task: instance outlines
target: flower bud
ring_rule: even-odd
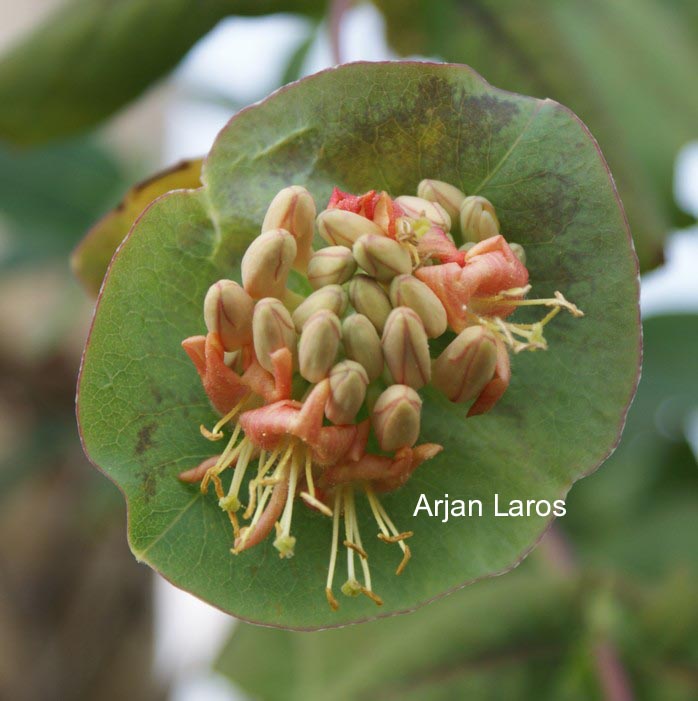
[[[353,314],[345,318],[342,329],[343,342],[346,356],[350,359],[360,364],[366,372],[368,381],[372,382],[380,376],[384,367],[384,362],[380,338],[373,323],[363,314]]]
[[[302,331],[304,325],[313,314],[318,311],[324,309],[331,311],[339,317],[343,315],[346,310],[348,302],[347,295],[343,288],[339,285],[334,284],[323,287],[309,295],[295,310],[292,315],[293,321],[298,332]]]
[[[317,311],[308,319],[303,327],[298,347],[299,370],[302,377],[313,383],[318,383],[327,376],[335,361],[341,338],[341,324],[336,314],[326,309],[322,309]]]
[[[401,275],[394,278],[391,284],[389,294],[391,303],[395,307],[409,307],[419,316],[428,337],[435,338],[444,333],[447,327],[447,316],[443,305],[434,292],[424,283],[411,275]]]
[[[340,209],[329,209],[320,213],[317,218],[318,231],[322,238],[331,245],[340,245],[351,248],[356,240],[362,235],[370,233],[380,236],[384,235],[380,227],[372,221],[356,213]]]
[[[381,342],[386,363],[395,383],[408,385],[417,390],[429,382],[431,374],[431,361],[426,333],[423,325],[418,315],[411,309],[407,307],[398,307],[391,312],[385,324]]]
[[[525,266],[526,264],[526,255],[524,247],[520,244],[511,242],[513,243],[509,243],[509,247],[519,261]]]
[[[297,248],[295,239],[289,232],[283,229],[274,229],[261,234],[248,247],[242,259],[241,268],[243,287],[253,298],[258,299],[265,297],[283,298],[288,275],[296,256]]]
[[[427,219],[430,223],[446,232],[450,231],[451,227],[451,219],[444,207],[439,204],[420,197],[408,196],[399,196],[395,201],[403,211],[405,215],[414,219]]]
[[[273,372],[273,366],[270,357],[271,353],[285,347],[289,349],[295,356],[296,335],[292,319],[287,309],[277,298],[264,298],[257,302],[254,309],[252,324],[253,330],[253,338],[255,354],[260,365],[269,372]]]
[[[476,245],[476,242],[472,241],[468,241],[459,246],[458,250],[464,252],[468,253],[466,252],[468,251]]]
[[[444,394],[451,402],[468,402],[478,397],[484,388],[493,378],[497,361],[497,346],[492,332],[479,325],[466,328],[449,344],[434,362],[432,384]]]
[[[262,226],[262,232],[278,229],[283,229],[289,232],[296,240],[297,250],[295,261],[295,266],[304,271],[312,252],[312,242],[314,234],[314,222],[316,215],[316,207],[313,198],[305,188],[300,186],[291,186],[283,189],[274,197],[266,213]]]
[[[442,181],[430,179],[425,179],[420,182],[417,189],[417,196],[423,199],[441,205],[448,214],[452,221],[458,219],[461,205],[466,196],[463,192],[456,187],[448,183]]]
[[[204,301],[204,318],[208,332],[215,332],[219,334],[224,350],[233,351],[252,342],[252,317],[254,306],[254,301],[238,283],[230,280],[219,280],[209,288]]]
[[[460,222],[464,240],[478,242],[499,234],[500,228],[494,207],[489,200],[480,196],[468,196],[462,203],[460,211]]]
[[[378,332],[382,332],[387,318],[392,308],[387,294],[378,282],[365,275],[356,275],[352,280],[349,286],[349,298],[355,310],[369,319]]]
[[[371,419],[373,428],[381,449],[390,452],[414,445],[419,435],[422,400],[412,387],[400,384],[396,384],[389,387],[379,396],[373,408]]]
[[[357,269],[356,262],[350,250],[343,246],[329,246],[319,250],[313,254],[308,263],[307,270],[307,277],[314,290],[332,284],[341,284],[349,280]]]
[[[365,369],[357,362],[350,360],[344,360],[334,366],[329,373],[330,387],[330,395],[325,406],[325,414],[330,421],[337,425],[349,424],[353,422],[364,401],[369,380]]]
[[[372,277],[380,281],[388,281],[397,275],[410,273],[412,269],[412,262],[409,252],[396,241],[383,235],[364,234],[355,242],[352,249],[354,257],[360,266]]]

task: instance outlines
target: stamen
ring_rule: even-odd
[[[290,535],[292,516],[298,477],[301,467],[301,462],[298,456],[298,451],[292,452],[291,469],[289,479],[287,499],[280,523],[277,523],[277,537],[274,542],[274,546],[279,552],[280,558],[289,558],[293,556],[296,539]],[[288,447],[293,448],[293,443]]]
[[[331,549],[330,559],[325,593],[329,604],[332,610],[338,610],[339,605],[333,594],[332,590],[338,546],[339,524],[341,505],[342,487],[337,487],[335,494],[333,517]]]
[[[242,430],[241,424],[238,424],[233,432],[229,441],[225,449],[218,459],[214,466],[208,469],[200,485],[201,492],[205,494],[208,489],[208,484],[213,475],[218,475],[230,465],[235,453],[235,444]],[[244,442],[244,438],[240,445]]]
[[[256,477],[250,480],[248,486],[248,506],[243,514],[243,518],[248,519],[251,517],[254,512],[256,505],[258,490],[258,481],[260,477],[260,473],[266,460],[266,451],[261,449],[258,461],[258,471]]]
[[[306,447],[305,456],[305,476],[308,492],[303,491],[298,494],[306,503],[315,508],[325,515],[331,518],[333,514],[332,510],[320,501],[316,495],[312,472],[312,457],[310,449]]]
[[[363,548],[356,544],[346,539],[343,543],[344,547],[350,548],[356,552],[361,558],[366,559],[369,557]]]
[[[286,449],[273,474],[272,480],[259,480],[260,485],[265,482],[263,492],[258,498],[257,507],[251,522],[248,527],[241,529],[242,538],[237,548],[230,549],[233,554],[237,554],[245,549],[244,547],[249,537],[262,515],[273,490],[273,486],[279,482],[284,475],[286,464],[293,451],[294,444],[292,442]],[[267,471],[278,455],[280,449],[276,449],[261,470]]]
[[[522,288],[512,288],[490,297],[482,297],[481,301],[502,304],[507,304],[515,307],[540,305],[554,308],[539,321],[532,323],[518,323],[505,321],[499,317],[477,317],[480,323],[496,333],[516,353],[526,350],[546,350],[548,346],[543,334],[543,329],[563,308],[575,317],[581,317],[585,315],[577,306],[570,302],[557,290],[554,294],[554,298],[536,299],[511,299],[510,297],[523,295],[530,289],[530,285]],[[525,340],[519,341],[515,336]]]
[[[200,430],[203,436],[209,440],[216,441],[222,439],[224,434],[221,432],[221,428],[227,423],[242,409],[248,398],[246,395],[241,401],[223,417],[218,422],[210,432],[203,424],[200,426]]]
[[[239,510],[241,506],[239,499],[239,491],[245,474],[255,449],[253,444],[245,437],[236,450],[239,456],[227,496],[219,500],[219,505],[222,509],[230,512],[234,512]]]
[[[560,291],[555,291],[553,298],[528,299],[512,299],[512,297],[518,297],[527,293],[531,288],[530,284],[522,288],[512,288],[501,292],[495,295],[487,297],[481,297],[478,301],[494,303],[507,304],[515,307],[528,306],[545,306],[566,309],[572,316],[579,317],[584,316],[584,313],[575,305],[567,300]]]
[[[266,504],[272,493],[273,487],[267,485],[259,498],[257,507],[253,517],[249,525],[240,530],[241,538],[239,546],[230,550],[233,554],[237,554],[242,551],[251,533],[253,532],[256,525],[264,511]]]
[[[311,499],[316,499],[315,487],[314,486],[312,471],[312,462],[310,449],[306,447],[305,456],[305,476],[309,494],[313,498]]]
[[[411,556],[411,550],[404,542],[405,539],[413,535],[413,531],[399,532],[370,486],[366,486],[365,491],[375,519],[381,532],[377,537],[387,543],[398,543],[403,553],[403,558],[396,570],[396,575],[400,575],[404,570]]]
[[[368,556],[363,548],[357,519],[354,494],[353,488],[347,488],[344,511],[346,534],[346,539],[344,544],[347,548],[348,560],[348,579],[342,588],[344,595],[355,596],[362,593],[379,605],[383,604],[382,599],[372,591]],[[354,552],[359,553],[364,579],[364,586],[356,579],[354,568]]]
[[[314,497],[310,494],[306,492],[300,492],[299,495],[308,505],[315,508],[325,515],[331,518],[333,517],[333,511],[318,499]]]

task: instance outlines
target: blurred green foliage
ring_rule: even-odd
[[[0,272],[12,266],[32,264],[51,258],[65,257],[96,218],[115,203],[132,176],[132,172],[104,147],[92,139],[81,137],[27,151],[0,145],[0,228],[6,240],[0,253]]]
[[[326,5],[323,0],[137,0],[71,0],[0,59],[0,140],[29,145],[72,134],[90,128],[125,105],[174,67],[195,42],[211,30],[219,20],[229,15],[262,15],[267,13],[296,11],[316,15]]]

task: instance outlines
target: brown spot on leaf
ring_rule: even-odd
[[[152,437],[158,426],[157,423],[152,422],[152,423],[147,424],[140,429],[138,433],[137,442],[134,451],[136,455],[141,455],[152,447],[153,443]]]

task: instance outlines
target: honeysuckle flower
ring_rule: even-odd
[[[356,241],[352,248],[353,256],[362,269],[369,275],[380,282],[388,282],[397,275],[410,273],[412,269],[412,261],[408,251],[396,241],[383,235],[365,234]]]
[[[281,190],[273,199],[266,213],[261,229],[262,233],[272,230],[281,229],[289,232],[295,238],[297,250],[292,266],[303,273],[312,254],[312,242],[314,234],[314,222],[316,215],[316,208],[314,200],[306,188],[299,186],[291,186]]]
[[[446,331],[448,322],[445,309],[440,300],[428,286],[412,275],[399,275],[392,280],[389,291],[390,300],[393,307],[405,306],[411,308],[419,317],[429,338],[436,338],[440,336]]]
[[[313,253],[307,265],[307,279],[315,290],[327,285],[341,284],[351,279],[357,268],[357,264],[351,251],[343,246],[328,246]]]
[[[395,201],[402,211],[403,215],[415,220],[426,220],[430,225],[445,231],[450,231],[451,227],[451,219],[447,211],[437,202],[430,201],[421,197],[409,196],[399,196]]]
[[[511,377],[508,347],[514,350],[544,348],[542,328],[562,308],[581,314],[558,293],[554,299],[527,300],[528,276],[521,251],[514,251],[500,234],[458,249],[450,231],[451,217],[445,206],[469,213],[465,220],[472,230],[472,221],[496,221],[492,205],[441,182],[428,180],[419,184],[424,197],[404,196],[392,200],[386,192],[351,195],[335,189],[328,205],[316,218],[320,236],[331,245],[314,253],[308,245],[315,206],[304,188],[285,188],[273,199],[260,234],[249,246],[242,259],[242,287],[233,281],[221,280],[210,288],[203,306],[208,335],[188,338],[182,344],[194,363],[214,408],[223,416],[211,430],[201,427],[203,436],[217,442],[228,425],[231,431],[225,450],[180,475],[185,482],[199,482],[204,493],[213,483],[220,508],[228,514],[234,533],[233,554],[244,553],[275,531],[274,546],[282,558],[292,557],[297,543],[291,529],[296,498],[332,519],[330,556],[326,586],[326,598],[333,609],[339,607],[333,589],[342,520],[348,579],[341,589],[348,596],[364,594],[378,604],[383,602],[372,588],[368,554],[359,531],[356,496],[365,495],[383,541],[398,544],[403,554],[396,573],[401,573],[411,554],[405,540],[413,534],[397,530],[377,495],[401,487],[420,464],[437,454],[442,446],[431,443],[417,444],[421,428],[422,400],[418,391],[429,383],[453,402],[471,402],[468,417],[490,410],[504,393]],[[517,306],[542,304],[553,308],[538,324],[516,324],[506,320]],[[316,290],[303,299],[285,287],[293,265]],[[449,328],[458,335],[432,360],[428,340],[441,337]],[[366,452],[371,430],[383,455]],[[243,488],[248,469],[256,461],[256,473]],[[232,469],[232,477],[226,490],[221,476]]]
[[[218,333],[225,351],[236,351],[249,344],[252,339],[252,317],[254,306],[254,301],[238,283],[230,280],[220,280],[210,287],[204,301],[204,320],[209,332]]]
[[[286,291],[286,284],[289,272],[296,258],[297,246],[295,238],[287,231],[283,229],[273,229],[260,234],[250,245],[242,258],[241,267],[242,282],[246,292],[254,299],[260,299],[264,297],[283,297]]]
[[[355,361],[363,367],[371,383],[383,374],[384,362],[380,338],[375,325],[364,314],[356,313],[348,316],[343,322],[342,331],[343,346],[347,358]]]
[[[478,242],[500,234],[500,225],[493,205],[489,200],[481,196],[471,196],[464,199],[460,207],[460,223],[463,236],[466,240]]]
[[[377,224],[386,236],[396,239],[396,225],[398,218],[403,215],[403,211],[395,201],[391,199],[385,191],[379,192],[372,190],[362,195],[355,195],[345,192],[335,187],[328,203],[327,210],[335,209],[352,212],[361,216]]]
[[[354,277],[349,286],[349,298],[352,305],[357,312],[368,318],[381,334],[392,308],[388,294],[382,286],[375,280],[366,275],[360,274]]]
[[[448,214],[452,223],[459,219],[461,205],[466,196],[460,189],[448,183],[442,181],[431,179],[424,179],[418,184],[417,191],[417,197],[433,202],[438,203]]]
[[[528,271],[511,250],[503,236],[499,235],[481,242],[462,254],[463,265],[454,262],[422,267],[415,271],[415,276],[429,286],[443,304],[447,314],[449,325],[454,331],[459,332],[472,322],[472,315],[480,313],[492,316],[506,317],[514,311],[514,306],[508,303],[499,305],[496,295],[509,289],[523,288],[528,282]]]

